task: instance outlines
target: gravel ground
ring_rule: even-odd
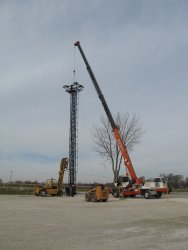
[[[85,202],[83,193],[73,197],[41,197],[18,195],[0,195],[0,250],[57,250],[61,249],[70,250],[103,250],[160,249],[188,249],[188,193],[174,193],[166,196],[159,200],[155,199],[146,200],[142,198],[115,199],[112,196],[107,203],[93,203]]]

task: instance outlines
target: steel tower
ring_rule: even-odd
[[[76,193],[76,173],[78,162],[78,153],[77,148],[78,142],[77,144],[78,130],[78,98],[79,92],[83,90],[83,86],[79,84],[77,83],[79,82],[74,82],[74,83],[68,86],[68,85],[63,86],[66,92],[70,93],[70,124],[69,143],[69,195],[74,196]]]

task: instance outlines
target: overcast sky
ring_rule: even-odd
[[[33,0],[0,0],[0,133],[0,178],[8,182],[12,171],[12,180],[45,180],[50,177],[57,177],[61,158],[68,156],[69,148],[69,94],[61,87],[66,84],[72,84],[74,79],[84,86],[84,90],[80,93],[79,112],[79,156],[78,181],[95,181],[99,182],[112,181],[112,175],[111,168],[105,164],[92,150],[92,140],[90,132],[92,125],[100,125],[100,118],[104,113],[102,106],[93,87],[82,59],[77,49],[73,45],[75,41],[79,40],[98,81],[112,113],[125,112],[138,115],[146,131],[141,142],[130,155],[136,172],[138,176],[154,177],[162,173],[168,174],[173,173],[188,176],[188,81],[188,1],[178,0],[117,0],[77,0]],[[74,65],[76,69],[76,77],[73,76]]]

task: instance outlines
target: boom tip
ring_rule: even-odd
[[[74,43],[74,46],[77,46],[81,43],[78,41]]]

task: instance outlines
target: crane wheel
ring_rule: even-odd
[[[148,189],[146,192],[145,190],[144,197],[145,199],[149,199],[151,195],[150,196],[150,191]]]
[[[113,192],[113,196],[116,198],[119,198],[119,194],[118,190],[114,190]]]

